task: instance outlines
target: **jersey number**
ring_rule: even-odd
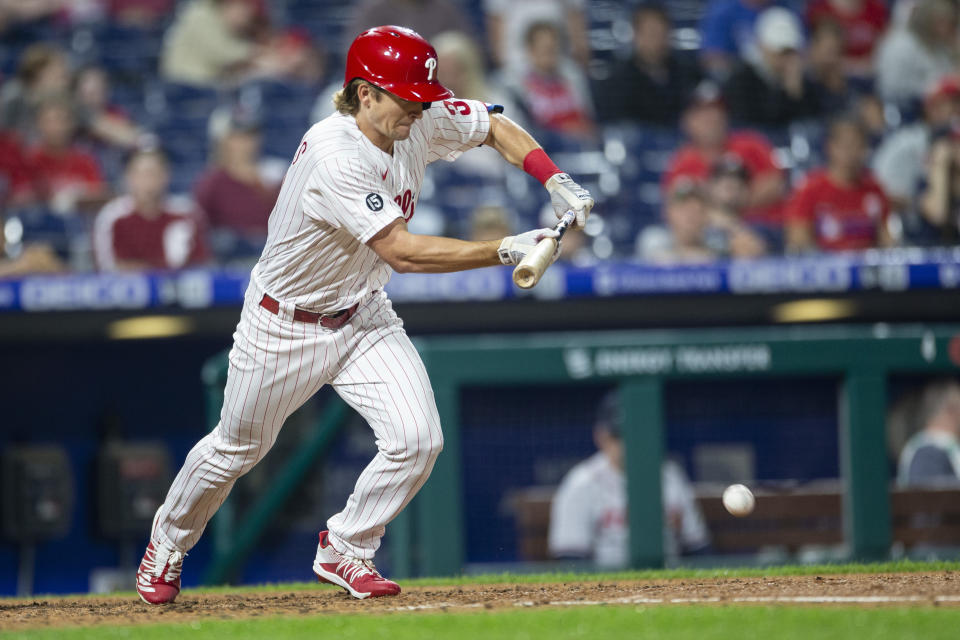
[[[448,100],[443,102],[444,105],[450,114],[455,116],[459,114],[462,115],[468,115],[472,112],[469,104],[463,101],[454,101]]]
[[[395,202],[399,205],[402,210],[405,222],[408,222],[413,216],[415,205],[411,191],[408,189],[403,192],[403,195],[399,195],[394,198]]]

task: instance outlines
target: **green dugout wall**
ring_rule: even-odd
[[[567,394],[575,384],[616,384],[621,388],[628,490],[628,515],[631,530],[662,530],[660,474],[664,437],[663,385],[674,379],[774,376],[828,376],[841,378],[840,418],[841,461],[845,490],[845,534],[855,560],[885,558],[892,544],[885,423],[888,376],[895,373],[954,373],[960,370],[960,326],[956,325],[812,326],[479,336],[415,339],[429,372],[445,435],[445,447],[427,483],[405,511],[387,529],[395,577],[452,575],[461,572],[465,562],[462,456],[460,445],[460,389],[465,386],[537,385],[541,394],[545,385],[557,384],[556,394]],[[215,557],[204,582],[219,583],[233,575],[275,514],[317,461],[322,459],[346,418],[345,404],[336,400],[326,411],[316,429],[241,522],[236,521],[229,499],[213,521]],[[218,419],[226,373],[226,353],[210,360],[204,370],[212,428]],[[630,563],[637,568],[663,566],[662,535],[631,536]]]
[[[845,533],[854,559],[865,560],[887,557],[892,542],[885,429],[887,378],[892,373],[954,373],[960,366],[960,325],[893,327],[815,326],[494,336],[422,339],[415,341],[429,371],[445,435],[445,447],[428,482],[406,511],[388,528],[395,576],[459,574],[466,560],[460,442],[459,390],[464,386],[538,384],[557,383],[557,393],[568,393],[571,383],[614,383],[621,388],[628,489],[628,514],[631,530],[662,530],[660,473],[664,436],[663,385],[667,380],[704,377],[824,375],[841,377],[841,460],[845,491]],[[663,566],[662,535],[631,536],[630,559],[635,568]]]

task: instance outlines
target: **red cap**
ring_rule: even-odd
[[[955,98],[960,96],[960,76],[956,75],[948,75],[943,77],[928,90],[925,96],[925,103],[928,104],[936,100],[943,98]]]
[[[403,99],[418,102],[434,102],[452,97],[453,93],[438,82],[437,75],[437,53],[428,41],[411,29],[397,26],[382,26],[369,29],[360,34],[352,43],[347,54],[344,87],[354,78],[360,78]]]

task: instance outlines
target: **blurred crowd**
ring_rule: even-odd
[[[173,269],[197,265],[248,264],[258,256],[285,168],[308,125],[332,112],[331,95],[340,86],[343,54],[354,36],[368,26],[389,23],[411,26],[433,42],[439,52],[439,78],[459,96],[505,105],[505,113],[533,132],[556,161],[594,192],[598,203],[587,229],[567,235],[563,259],[582,266],[613,257],[671,264],[794,253],[955,244],[960,236],[960,6],[957,0],[675,0],[662,3],[567,0],[366,0],[354,4],[315,0],[0,0],[0,275],[67,270]],[[480,148],[450,165],[432,165],[411,225],[415,231],[481,239],[501,236],[550,219],[549,203],[533,182]]]

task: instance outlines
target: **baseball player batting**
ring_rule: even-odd
[[[219,424],[191,450],[154,519],[150,541],[137,573],[137,593],[148,604],[172,603],[178,595],[183,560],[237,480],[267,454],[286,418],[327,383],[372,427],[379,452],[360,475],[344,509],[330,518],[320,535],[313,570],[320,581],[338,585],[357,598],[399,594],[400,587],[379,573],[372,562],[388,523],[407,505],[429,476],[444,440],[427,372],[383,289],[392,272],[448,272],[520,262],[542,239],[557,236],[553,229],[537,229],[496,241],[471,242],[409,233],[406,224],[414,213],[426,166],[437,159],[452,161],[468,149],[486,144],[542,182],[559,217],[571,210],[582,227],[594,203],[589,193],[557,168],[531,136],[499,112],[503,109],[474,100],[458,99],[438,81],[438,60],[434,48],[418,34],[403,27],[383,26],[363,31],[349,47],[343,88],[335,97],[336,112],[307,130],[293,158],[271,216],[265,248],[252,273],[230,355],[228,375]]]

